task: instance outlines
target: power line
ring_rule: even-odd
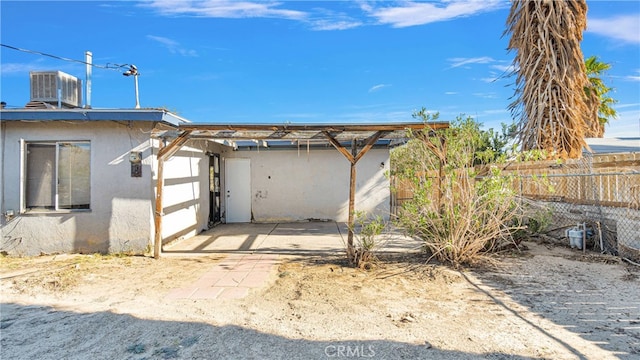
[[[62,57],[33,50],[25,49],[12,46],[4,44],[0,44],[0,46],[8,48],[13,50],[39,55],[45,56],[64,61],[73,62],[92,66],[98,68],[113,70],[118,70],[122,68],[128,68],[132,65],[126,64],[112,64],[108,63],[105,65],[97,65],[92,63],[88,63],[84,61]]]

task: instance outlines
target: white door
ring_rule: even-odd
[[[225,161],[225,167],[226,223],[239,223],[251,221],[251,203],[250,160],[241,158],[227,158]]]

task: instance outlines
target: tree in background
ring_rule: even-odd
[[[605,85],[601,78],[605,72],[611,68],[610,64],[599,61],[596,56],[591,56],[585,60],[586,73],[589,80],[589,86],[585,87],[585,91],[589,101],[591,121],[590,122],[591,126],[587,131],[585,137],[604,137],[605,125],[608,124],[609,120],[617,118],[617,112],[611,106],[618,102],[608,95],[613,89]]]
[[[586,144],[584,139],[590,127],[588,123],[591,108],[584,90],[589,83],[586,73],[584,59],[580,46],[583,32],[586,27],[586,19],[587,7],[586,0],[564,1],[542,0],[543,1],[513,0],[507,22],[506,33],[512,34],[507,49],[517,51],[514,60],[516,76],[515,100],[508,106],[512,114],[518,121],[519,143],[523,151],[534,150],[542,150],[561,158],[579,158]]]
[[[460,115],[453,123],[454,132],[458,133],[464,140],[461,144],[472,146],[473,152],[466,151],[461,152],[471,157],[467,161],[473,165],[489,164],[501,160],[508,155],[509,146],[515,138],[516,124],[501,124],[501,130],[497,131],[492,128],[482,130],[482,123],[476,122],[472,117]],[[391,156],[392,175],[409,174],[409,173],[430,171],[434,168],[424,168],[424,164],[430,164],[433,162],[424,158],[434,156],[431,142],[426,141],[423,134],[412,134],[421,136],[410,139],[405,145],[393,149]],[[429,113],[423,108],[412,116],[424,122],[437,121],[440,113]],[[446,150],[454,153],[461,150],[455,147],[449,146]],[[441,154],[442,161],[446,161],[447,154]]]

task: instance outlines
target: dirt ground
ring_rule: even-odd
[[[1,359],[316,359],[339,358],[414,359],[640,359],[640,269],[616,258],[539,243],[526,243],[528,249],[522,253],[499,256],[497,267],[457,271],[441,265],[424,264],[424,257],[417,255],[394,256],[368,271],[346,267],[341,257],[281,257],[267,284],[240,300],[169,300],[166,295],[172,290],[195,281],[225,255],[152,258],[90,255],[64,255],[17,259],[4,257],[0,260],[1,316]]]

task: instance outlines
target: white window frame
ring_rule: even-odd
[[[20,160],[21,164],[20,173],[20,203],[21,213],[73,212],[86,212],[91,211],[92,203],[91,204],[92,183],[91,179],[92,173],[91,169],[93,168],[91,158],[91,140],[36,140],[36,141],[20,139]],[[59,199],[59,153],[61,144],[88,144],[90,153],[89,162],[90,175],[89,184],[89,208],[76,209],[60,208]],[[27,200],[26,198],[28,181],[27,170],[27,147],[32,144],[55,145],[55,166],[54,175],[56,184],[54,188],[54,209],[47,209],[31,208],[27,207]]]

